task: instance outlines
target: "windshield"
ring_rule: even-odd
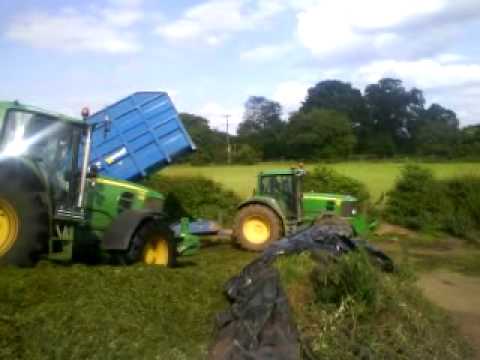
[[[44,170],[54,191],[55,197],[66,198],[73,183],[72,175],[76,170],[78,162],[74,159],[79,140],[81,128],[65,123],[54,117],[48,115],[23,111],[12,110],[7,113],[4,126],[2,139],[0,143],[0,156],[18,156],[27,157],[38,163],[40,168]]]
[[[260,193],[263,195],[270,196],[276,199],[280,204],[286,211],[287,217],[295,217],[297,211],[295,191],[294,180],[294,175],[273,175],[271,176],[262,176],[260,183]]]

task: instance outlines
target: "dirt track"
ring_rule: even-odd
[[[433,272],[422,274],[418,283],[423,290],[426,296],[433,302],[450,312],[454,321],[462,333],[464,334],[474,347],[476,354],[475,358],[480,360],[480,278],[467,276],[446,270],[438,270]]]

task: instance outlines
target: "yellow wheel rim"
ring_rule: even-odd
[[[150,265],[158,265],[167,266],[169,261],[169,251],[168,242],[164,238],[158,237],[150,240],[145,246],[143,254],[143,263]]]
[[[6,200],[0,198],[0,256],[2,256],[8,252],[15,242],[17,238],[19,229],[19,219],[17,213],[12,205]]]
[[[243,224],[242,228],[245,239],[250,242],[256,244],[261,244],[269,240],[271,232],[269,223],[263,219],[257,216],[253,216],[246,219]]]

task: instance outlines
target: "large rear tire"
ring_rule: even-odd
[[[281,238],[283,234],[283,230],[281,220],[275,212],[266,206],[260,205],[247,205],[239,210],[234,221],[234,237],[242,248],[253,251],[261,251],[268,247],[273,242]]]
[[[48,252],[48,241],[49,233],[48,212],[37,193],[31,193],[22,189],[11,179],[2,178],[0,181],[1,185],[0,194],[0,264],[17,265],[15,266],[27,267],[35,265],[39,259],[40,255]]]
[[[114,256],[114,262],[118,264],[129,265],[138,262],[142,262],[148,265],[154,265],[171,267],[175,266],[177,254],[174,233],[167,224],[154,221],[146,221],[140,225],[130,241],[129,248],[125,251],[115,251]]]

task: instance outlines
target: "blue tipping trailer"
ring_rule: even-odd
[[[194,151],[195,147],[167,93],[163,92],[137,92],[94,114],[87,119],[88,123],[93,126],[90,165],[96,165],[99,174],[122,180],[136,181],[166,166],[181,155]]]

